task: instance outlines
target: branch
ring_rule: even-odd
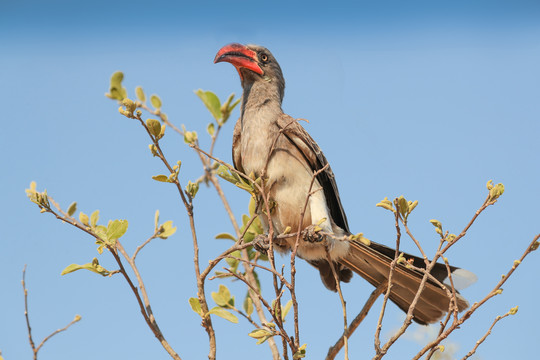
[[[136,299],[144,319],[151,330],[171,357],[177,360],[181,360],[180,356],[175,352],[165,339],[158,326],[151,312],[147,312],[147,308],[143,302],[137,288],[133,283],[122,262],[117,252],[117,249],[123,249],[121,243],[117,240],[116,244],[118,248],[114,248],[93,231],[93,229],[81,223],[63,211],[57,203],[49,195],[48,200],[54,205],[58,212],[55,211],[51,208],[42,208],[44,209],[52,214],[58,219],[71,225],[83,231],[96,239],[100,239],[106,246],[106,247],[113,256],[119,267],[118,273],[119,271],[121,273],[132,291]],[[131,259],[125,254],[123,254],[130,263]],[[140,283],[142,283],[142,279],[140,279]],[[134,270],[137,274],[139,272]],[[144,283],[142,287],[144,290]]]
[[[67,330],[71,326],[77,322],[81,320],[81,316],[76,315],[74,319],[64,327],[56,330],[44,338],[36,348],[31,332],[31,328],[29,319],[28,304],[28,291],[26,287],[25,279],[26,271],[26,264],[23,269],[22,281],[21,281],[23,289],[24,295],[25,313],[25,317],[27,326],[27,330],[30,344],[33,354],[33,359],[37,360],[37,356],[39,351],[48,340],[59,333]]]
[[[335,345],[330,348],[326,357],[326,360],[333,360],[337,355],[341,349],[344,345],[345,337],[349,338],[354,332],[358,327],[367,315],[377,299],[384,291],[387,287],[386,282],[382,283],[375,289],[373,291],[367,300],[362,309],[352,322],[351,322],[346,331],[340,338]]]
[[[213,150],[221,127],[219,124],[217,131],[213,137],[209,154],[200,149],[197,144],[189,144],[198,154],[205,170],[206,176],[213,185],[221,200],[232,224],[240,244],[242,242],[245,234],[249,228],[250,224],[255,218],[254,216],[245,227],[244,232],[241,233],[240,228],[218,180],[214,172],[210,170],[210,164],[208,159],[212,159],[227,166],[229,170],[234,171],[253,183],[252,179],[221,161],[212,156]],[[237,248],[234,246],[228,250],[217,258],[211,261],[208,267],[203,271],[202,276],[203,281],[209,273],[217,264],[222,259],[227,255],[236,250],[241,250],[241,254],[245,271],[246,278],[252,285],[257,283],[253,273],[253,269],[246,265],[246,262],[249,262],[249,256],[245,246]],[[262,305],[258,297],[251,289],[247,289],[261,323],[267,322]],[[278,360],[280,356],[274,340],[275,339],[271,338],[267,340],[274,360]]]
[[[344,359],[347,360],[349,359],[348,354],[348,325],[347,316],[346,303],[343,297],[340,284],[340,280],[335,268],[334,263],[330,255],[328,248],[326,246],[326,252],[328,261],[336,283],[336,288],[340,298],[342,309],[343,314],[344,330],[342,338],[343,338],[344,348],[345,353],[344,355]]]
[[[395,255],[390,265],[389,274],[387,282],[387,287],[379,316],[375,334],[375,339],[374,344],[376,353],[378,356],[381,352],[380,343],[380,334],[382,327],[382,322],[385,312],[386,307],[390,294],[392,286],[392,279],[395,268],[399,255],[399,248],[400,244],[401,232],[399,225],[399,217],[398,210],[394,212],[395,217],[396,239],[396,246]]]
[[[123,113],[126,117],[138,120],[145,130],[152,141],[155,148],[154,154],[161,160],[173,177],[169,177],[170,181],[176,185],[178,192],[185,207],[188,215],[192,236],[194,256],[194,262],[195,274],[197,282],[197,293],[199,302],[203,313],[208,313],[209,309],[207,304],[204,286],[204,281],[200,276],[199,253],[198,242],[195,225],[193,210],[193,198],[188,192],[184,192],[178,178],[178,173],[168,162],[159,144],[160,137],[153,135],[141,117],[142,112],[138,111],[134,114],[127,111]],[[216,341],[215,332],[212,323],[211,317],[207,316],[202,318],[202,324],[208,334],[209,340],[209,359],[214,360],[216,357]],[[161,117],[164,122],[168,120]],[[181,134],[180,130],[176,130]]]
[[[493,329],[497,322],[510,315],[513,315],[513,308],[511,311],[501,316],[497,316],[488,330],[481,339],[478,340],[472,350],[463,357],[462,360],[465,360],[474,354],[478,348],[486,339],[491,333],[492,329]],[[516,310],[514,311],[517,311],[517,307],[515,308]]]
[[[487,301],[502,292],[502,286],[509,278],[526,257],[530,253],[538,248],[540,235],[538,233],[533,239],[522,255],[519,260],[515,260],[512,267],[510,269],[495,286],[492,291],[485,296],[481,301],[475,302],[467,312],[458,320],[453,322],[449,328],[443,332],[434,340],[426,345],[412,360],[417,360],[434,347],[438,345],[440,342],[448,337],[450,333],[459,328],[464,322],[470,318],[473,313]]]
[[[375,338],[376,355],[372,359],[377,360],[383,357],[389,349],[403,334],[412,322],[413,312],[427,281],[430,277],[430,273],[439,258],[443,256],[446,251],[458,241],[465,236],[470,227],[472,226],[480,214],[489,206],[494,204],[497,200],[492,198],[491,194],[488,194],[482,205],[475,213],[469,222],[457,237],[450,241],[446,241],[446,236],[441,234],[440,242],[435,255],[431,262],[427,263],[422,280],[414,298],[408,310],[406,318],[403,324],[400,328],[385,344],[382,348],[379,347],[378,338],[380,331],[380,322],[379,322]],[[431,342],[431,346],[426,346],[413,360],[417,359],[439,343],[460,324],[464,321],[476,310],[475,303],[471,309],[460,318],[459,321],[455,320],[450,328],[443,332],[439,336],[435,341]],[[395,211],[396,227],[399,236],[399,216],[398,211]],[[384,301],[379,321],[382,320],[385,303]],[[389,278],[389,287],[388,291],[385,295],[385,300],[389,294],[391,283]],[[396,209],[400,209],[396,198],[394,202]],[[395,268],[395,264],[391,263],[390,275],[393,270],[392,264]],[[482,304],[487,301],[487,297],[483,300]],[[447,242],[446,246],[442,246]],[[451,300],[453,296],[449,296]],[[411,236],[414,242],[414,237]],[[444,323],[443,327],[447,326]]]

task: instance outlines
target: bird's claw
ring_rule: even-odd
[[[268,235],[260,234],[253,239],[252,244],[254,248],[254,249],[263,254],[266,254],[270,246]]]
[[[319,231],[323,230],[317,225],[311,225],[307,227],[302,231],[303,239],[306,241],[313,243],[318,243],[322,242],[325,238],[325,236]]]

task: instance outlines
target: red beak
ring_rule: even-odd
[[[258,64],[258,61],[256,52],[243,45],[237,43],[233,43],[225,46],[221,48],[215,56],[214,63],[223,62],[228,62],[235,66],[241,76],[240,68],[245,68],[254,72],[262,76],[263,71]]]

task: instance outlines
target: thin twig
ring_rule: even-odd
[[[199,302],[203,313],[208,313],[209,309],[206,298],[204,286],[204,280],[200,278],[199,251],[198,246],[198,242],[195,224],[193,208],[193,198],[188,192],[184,192],[177,176],[173,176],[171,181],[176,185],[178,192],[185,207],[188,215],[192,237],[194,256],[194,262],[195,274],[197,281],[197,293]],[[135,114],[125,115],[130,118],[137,119],[143,127],[152,141],[155,148],[155,154],[162,162],[171,174],[176,174],[175,170],[171,167],[164,154],[159,143],[159,138],[153,135],[141,117],[141,112]],[[208,334],[209,340],[209,354],[208,356],[210,360],[215,360],[216,356],[216,338],[210,315],[202,318],[202,324]],[[174,128],[166,117],[161,117],[164,122]],[[179,134],[184,134],[178,130]],[[113,255],[118,256],[113,253]]]
[[[348,326],[347,315],[346,304],[341,290],[340,281],[339,277],[335,268],[333,259],[332,259],[328,248],[326,248],[327,259],[333,274],[336,285],[337,292],[338,292],[342,307],[344,327],[343,335],[344,349],[344,359],[347,360],[349,359],[348,352]]]
[[[378,348],[376,342],[376,354],[373,358],[373,360],[377,360],[383,357],[391,346],[400,338],[412,322],[413,312],[422,293],[430,273],[439,258],[452,246],[459,240],[465,236],[468,230],[474,223],[480,214],[490,205],[496,203],[491,198],[489,194],[480,208],[475,213],[472,218],[459,235],[452,241],[447,243],[447,245],[443,247],[443,245],[446,241],[445,237],[441,235],[441,239],[438,248],[434,257],[427,265],[424,274],[411,305],[409,307],[406,318],[403,324],[397,332],[386,342],[382,348]],[[473,307],[458,320],[460,321],[454,321],[451,327],[442,333],[437,339],[439,339],[436,345],[457,327],[456,323],[461,323],[465,321],[469,312],[476,309],[473,304]],[[428,347],[426,346],[413,360],[417,359],[431,349],[432,346]],[[436,342],[434,341],[429,344],[433,344]],[[398,220],[396,214],[396,223]]]
[[[295,342],[296,347],[300,347],[299,316],[299,308],[296,296],[296,257],[301,238],[302,226],[311,195],[311,191],[317,176],[328,168],[330,164],[326,164],[324,167],[313,173],[308,190],[308,196],[306,196],[305,202],[301,212],[298,226],[296,234],[296,238],[294,247],[291,252],[290,262],[291,270],[290,292],[293,303]]]
[[[344,345],[345,337],[350,338],[350,337],[358,327],[367,315],[379,296],[383,293],[387,286],[386,282],[382,282],[377,288],[375,288],[367,300],[360,312],[350,324],[347,330],[331,348],[330,348],[326,357],[326,360],[333,360],[337,355],[341,349]]]
[[[56,330],[44,338],[36,348],[31,332],[31,328],[29,319],[28,304],[28,291],[26,287],[25,277],[26,273],[26,264],[23,269],[22,281],[21,281],[23,289],[24,295],[25,317],[27,326],[27,330],[30,344],[33,354],[33,359],[37,360],[37,356],[39,351],[44,345],[44,344],[54,336],[61,332],[66,331],[70,327],[77,322],[81,320],[81,316],[76,315],[74,319],[64,327]]]
[[[190,144],[197,152],[205,170],[206,177],[210,180],[217,192],[222,202],[240,242],[242,242],[245,234],[249,228],[250,224],[254,221],[255,217],[254,215],[242,233],[218,180],[214,172],[210,170],[211,168],[209,159],[217,160],[212,156],[214,147],[221,127],[219,124],[218,128],[212,139],[211,149],[209,153],[203,152],[198,146],[198,144]],[[251,297],[254,306],[261,323],[267,322],[260,300],[253,292],[253,290],[248,289],[249,296]],[[252,269],[244,263],[245,274],[248,281],[252,284],[256,284],[256,280]],[[268,341],[274,360],[279,360],[279,354],[274,339],[271,337]],[[206,277],[214,266],[223,258],[221,256],[210,262],[209,266],[203,271],[202,276],[203,282]],[[249,261],[249,256],[245,246],[240,249],[242,260]],[[253,181],[243,173],[242,176]],[[207,158],[203,157],[204,154]]]
[[[386,306],[391,292],[393,275],[399,254],[400,241],[401,237],[401,231],[399,225],[399,218],[398,210],[394,212],[395,217],[396,239],[396,244],[395,255],[390,265],[389,274],[387,282],[387,287],[381,308],[379,316],[375,333],[375,338],[374,342],[375,350],[377,355],[381,353],[380,340],[380,335],[382,327],[382,321],[384,317]]]
[[[278,321],[277,317],[277,313],[274,309],[262,296],[253,285],[251,285],[243,275],[239,273],[235,273],[229,270],[230,269],[225,269],[233,276],[245,283],[249,287],[256,293],[260,300],[264,305],[272,316],[275,323],[278,326],[279,330],[278,334],[282,337],[282,339],[288,343],[290,348],[294,350],[295,346],[291,338],[287,334],[283,326],[282,321]]]
[[[413,241],[421,253],[425,263],[427,265],[429,262],[428,258],[420,244],[418,240],[414,237],[409,228],[408,225],[407,221],[403,219],[403,218],[399,213],[399,211],[396,211],[406,231],[406,232]]]
[[[148,326],[170,356],[177,360],[181,360],[180,356],[176,353],[165,339],[158,327],[155,321],[151,319],[143,300],[137,288],[133,283],[122,262],[117,252],[117,248],[113,248],[110,244],[101,239],[99,235],[95,233],[93,229],[83,224],[72,217],[67,215],[54,200],[49,195],[49,201],[58,209],[58,213],[51,208],[46,208],[46,211],[51,213],[58,219],[63,221],[81,230],[104,243],[113,256],[119,267],[117,272],[121,273],[132,291],[136,299],[143,317]],[[120,243],[120,248],[122,248]]]
[[[449,328],[447,329],[434,340],[426,345],[412,360],[417,360],[434,347],[438,345],[442,341],[448,337],[450,333],[459,328],[465,321],[469,319],[474,312],[486,302],[500,293],[501,288],[527,256],[529,254],[538,246],[538,241],[540,237],[540,233],[533,238],[533,239],[522,255],[519,260],[515,261],[510,269],[487,295],[480,301],[473,304],[470,309],[465,312],[458,320],[453,322]]]
[[[148,244],[154,239],[158,237],[157,233],[155,233],[143,243],[137,247],[134,253],[131,258],[132,261],[134,262],[139,252]]]
[[[482,344],[491,333],[492,329],[493,329],[497,322],[510,315],[510,313],[507,313],[501,316],[497,316],[487,331],[482,338],[478,340],[473,348],[473,349],[462,358],[462,360],[465,360],[473,355],[481,344]]]
[[[184,133],[168,120],[168,117],[158,109],[154,110],[150,109],[145,103],[139,103],[138,101],[137,105],[152,114],[159,117],[166,125],[170,127],[175,131],[182,136],[184,136]]]
[[[26,264],[23,269],[22,283],[24,295],[25,315],[29,340],[30,345],[32,349],[34,357],[33,356],[34,360],[37,359],[37,352],[35,346],[35,344],[32,337],[31,328],[29,319],[28,304],[28,292],[26,288],[25,280],[26,268]]]

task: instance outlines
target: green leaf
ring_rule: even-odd
[[[395,211],[392,203],[386,196],[382,201],[376,204],[377,207],[381,207],[390,211],[394,212]]]
[[[160,98],[155,94],[151,95],[150,99],[152,106],[156,109],[160,109],[162,106],[162,102]]]
[[[107,229],[106,227],[102,225],[99,225],[94,228],[95,233],[99,236],[98,237],[103,240],[107,240]]]
[[[415,208],[418,204],[418,200],[413,201],[415,202],[409,202],[409,213],[411,213]]]
[[[408,214],[409,210],[409,205],[407,200],[402,196],[401,195],[398,199],[399,210],[401,214],[401,215],[405,217]]]
[[[490,198],[491,201],[495,201],[503,194],[505,189],[503,184],[502,183],[498,183],[498,184],[492,187],[489,192]]]
[[[193,183],[190,181],[188,181],[186,188],[187,193],[192,197],[190,198],[194,198],[197,193],[199,189],[199,183],[197,182]]]
[[[229,109],[229,113],[232,112],[233,109],[240,103],[241,99],[242,98],[238,98],[231,106],[230,104],[228,111]]]
[[[243,241],[246,243],[252,242],[254,240],[255,236],[256,235],[252,232],[248,231],[249,232],[246,232],[243,238]]]
[[[68,207],[67,213],[69,217],[70,215],[70,217],[76,212],[77,204],[78,203],[74,202]]]
[[[234,184],[235,184],[238,182],[237,178],[236,178],[232,175],[231,174],[228,168],[224,165],[220,165],[216,171],[216,172],[218,175],[219,176],[225,180]]]
[[[98,261],[95,257],[92,262],[93,263],[88,263],[83,265],[73,264],[69,265],[61,272],[61,276],[78,270],[85,269],[101,275],[103,276],[107,276],[111,273],[110,272],[101,266]]]
[[[225,103],[221,106],[221,112],[222,116],[221,121],[217,121],[220,126],[224,125],[230,116],[231,113],[235,106],[239,103],[239,98],[233,105],[229,105],[233,99],[235,95],[233,92],[227,99]]]
[[[111,85],[121,85],[122,82],[124,78],[124,76],[123,72],[120,71],[116,71],[118,72],[113,73],[110,80]]]
[[[215,307],[211,309],[210,309],[208,313],[209,314],[213,314],[223,318],[233,323],[238,323],[238,319],[235,315],[224,309],[220,307]]]
[[[231,298],[230,292],[226,286],[221,284],[219,286],[219,291],[217,292],[212,292],[211,295],[216,304],[222,307],[229,307],[229,302]]]
[[[256,344],[258,345],[263,343],[269,338],[275,335],[274,334],[274,333],[268,330],[264,329],[257,329],[252,331],[248,334],[249,336],[259,340]]]
[[[156,148],[155,144],[149,144],[148,146],[151,152],[152,156],[158,156],[157,146]]]
[[[90,225],[92,228],[96,227],[97,223],[99,219],[99,210],[97,210],[93,212],[90,217]]]
[[[159,137],[161,133],[161,124],[158,120],[154,119],[147,119],[146,121],[146,125],[151,134],[155,137],[159,138]]]
[[[282,320],[285,321],[285,319],[292,306],[293,303],[292,300],[289,300],[286,305],[282,308]]]
[[[247,315],[250,317],[254,310],[253,302],[248,292],[246,295],[243,305],[243,307]]]
[[[124,74],[122,72],[118,71],[118,72],[113,73],[110,80],[110,87],[109,94],[105,94],[109,97],[120,101],[127,97],[127,90],[122,86],[122,82],[124,78]]]
[[[244,228],[248,223],[250,221],[250,217],[248,215],[244,214],[242,216],[242,223]]]
[[[202,317],[204,316],[199,300],[196,298],[192,297],[190,298],[189,299],[189,303],[193,311],[198,314]]]
[[[240,188],[250,193],[250,194],[254,194],[254,187],[250,184],[248,184],[244,182],[237,182],[235,185]]]
[[[163,231],[159,234],[159,238],[164,239],[166,239],[171,236],[176,232],[177,228],[178,227],[173,227],[173,222],[170,220],[162,224]]]
[[[136,109],[136,105],[132,100],[128,98],[124,98],[122,101],[122,105],[127,109],[123,112],[124,114],[127,110],[128,116],[132,116],[134,112]]]
[[[36,193],[36,187],[37,185],[35,181],[32,181],[28,189],[25,189],[25,191],[28,197],[30,197]]]
[[[268,330],[264,329],[260,328],[262,329],[256,329],[252,331],[248,334],[250,337],[258,339],[267,336],[271,336],[274,334]]]
[[[231,268],[230,270],[233,272],[236,272],[239,264],[239,260],[238,260],[241,256],[241,254],[239,250],[235,250],[237,251],[232,252],[229,257],[225,259],[227,263]]]
[[[209,123],[207,127],[207,131],[211,137],[212,136],[213,136],[215,132],[215,127],[214,123]]]
[[[371,241],[365,237],[364,237],[363,233],[358,233],[350,236],[351,240],[355,240],[360,242],[367,246],[369,246],[371,245]]]
[[[250,231],[251,231],[255,234],[263,234],[264,230],[261,223],[260,218],[257,216],[250,227]],[[289,234],[292,230],[292,228],[288,227],[285,229]]]
[[[228,299],[226,300],[228,303],[231,298],[231,295],[229,290],[225,285],[221,284],[219,286],[219,293],[224,299]]]
[[[126,220],[116,220],[112,221],[109,221],[107,229],[107,235],[106,235],[108,240],[116,240],[123,236],[127,230],[128,226],[128,221]]]
[[[293,360],[295,360],[303,358],[306,356],[306,350],[307,344],[303,344],[293,356]]]
[[[430,222],[432,225],[441,230],[442,230],[442,225],[439,221],[435,219],[431,219]]]
[[[162,124],[160,130],[160,132],[159,136],[157,136],[159,139],[163,137],[165,133],[166,128],[166,124]]]
[[[141,86],[137,86],[135,90],[136,94],[136,95],[138,99],[141,103],[145,103],[146,99],[146,97],[142,87]]]
[[[216,239],[228,239],[234,241],[236,241],[236,238],[232,235],[228,233],[221,233],[215,236]]]
[[[195,91],[196,95],[202,100],[204,104],[211,113],[218,122],[222,117],[220,100],[213,92],[209,91],[204,91],[201,89]]]
[[[249,215],[252,216],[254,215],[256,210],[257,204],[255,197],[252,196],[250,199],[250,201],[248,207],[249,211]]]
[[[79,217],[80,222],[85,225],[88,226],[89,226],[89,216],[82,212],[80,212]]]
[[[518,306],[514,306],[516,307],[511,308],[509,312],[510,315],[514,315],[516,314],[518,310]]]
[[[160,182],[170,182],[168,177],[165,175],[155,175],[157,176],[152,176],[152,180],[153,179]]]
[[[185,143],[190,144],[197,142],[198,136],[196,131],[185,131],[184,134],[184,139]]]

